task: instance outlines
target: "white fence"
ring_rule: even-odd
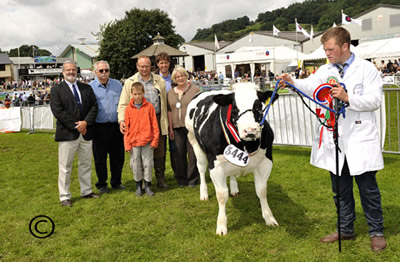
[[[312,146],[313,131],[317,122],[314,115],[306,108],[298,95],[286,94],[280,94],[279,98],[271,108],[267,116],[267,119],[274,131],[275,136],[274,141],[275,144],[287,145],[308,146]],[[384,145],[386,124],[385,115],[385,105],[384,98],[382,95],[382,105],[376,112],[377,121],[380,128],[379,133],[382,139],[381,141],[382,149]],[[307,99],[304,99],[308,106],[315,112],[316,104]]]
[[[275,137],[274,144],[283,145],[306,146],[311,146],[314,127],[316,123],[315,117],[303,104],[299,96],[290,94],[280,94],[279,98],[270,109],[267,119],[275,133]],[[385,88],[382,101],[382,106],[376,112],[377,120],[380,128],[381,142],[382,147],[386,153],[400,154],[400,124],[399,107],[400,88]],[[42,106],[28,107],[21,107],[22,128],[31,130],[38,129],[55,129],[55,120],[51,112],[49,105]],[[315,111],[315,104],[309,100],[305,99],[306,103]],[[217,87],[211,89],[217,89]]]

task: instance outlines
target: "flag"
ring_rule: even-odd
[[[251,44],[253,42],[253,38],[252,37],[254,33],[255,32],[250,32],[249,37],[249,43]]]
[[[354,19],[353,19],[350,17],[346,15],[342,12],[342,25],[354,23],[357,24],[361,26],[362,24],[362,20]]]
[[[280,31],[281,30],[278,30],[273,24],[273,36],[278,36],[278,35]]]
[[[313,26],[311,24],[310,38],[312,41],[314,33],[313,30]]]
[[[221,49],[220,48],[219,43],[217,37],[215,33],[215,50]]]
[[[297,23],[297,21],[295,22],[296,24],[296,32],[302,32],[303,29],[300,24]]]
[[[302,27],[301,25],[297,23],[297,20],[296,22],[296,32],[302,32],[305,37],[310,38],[310,36],[307,31],[303,28]]]
[[[332,27],[336,27],[337,26],[335,22],[334,22],[332,26]]]

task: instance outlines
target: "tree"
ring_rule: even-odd
[[[125,12],[125,17],[120,20],[115,20],[100,26],[100,32],[94,35],[98,38],[100,46],[98,60],[107,60],[111,68],[111,77],[118,79],[127,78],[134,74],[136,70],[135,60],[130,58],[153,44],[152,38],[159,34],[165,38],[165,43],[169,45],[177,48],[179,44],[183,44],[184,40],[179,34],[175,33],[175,26],[172,25],[172,21],[165,12],[159,9],[147,10],[135,8]]]
[[[34,45],[23,45],[19,47],[19,56],[22,57],[26,57],[43,56],[47,56],[51,55],[51,52],[47,50],[43,49],[40,49],[38,46]],[[9,54],[10,57],[18,57],[18,48],[12,48],[14,49],[10,49]]]

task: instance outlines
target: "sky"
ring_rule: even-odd
[[[282,0],[278,1],[272,0],[231,0],[227,1],[203,0],[113,0],[0,0],[0,50],[5,51],[24,45],[36,45],[43,49],[47,49],[55,55],[59,55],[69,44],[79,44],[78,38],[86,38],[85,44],[97,44],[96,38],[91,34],[98,32],[101,25],[111,21],[123,19],[126,11],[136,8],[145,9],[159,9],[165,11],[173,21],[176,33],[180,34],[186,41],[190,41],[194,36],[199,28],[208,28],[215,24],[231,19],[235,19],[246,15],[253,21],[257,18],[257,14],[288,6],[295,2],[300,2],[304,0]]]

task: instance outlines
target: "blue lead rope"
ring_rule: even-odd
[[[322,107],[336,114],[338,113],[338,115],[343,114],[344,119],[345,117],[345,108],[344,106],[340,108],[339,112],[335,111],[337,110],[332,109],[321,103],[315,100],[311,97],[310,97],[306,94],[297,88],[293,85],[284,80],[283,80],[285,83],[298,92],[298,93],[312,101]],[[276,93],[279,88],[278,86],[279,82],[283,79],[279,79],[276,84],[273,92],[263,117],[260,123],[260,125],[264,125],[265,119],[268,113],[270,107],[273,101],[273,99]],[[345,85],[343,83],[339,83],[344,87],[345,89]]]

